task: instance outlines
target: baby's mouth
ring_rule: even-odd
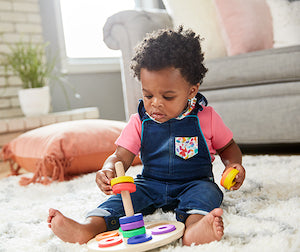
[[[164,114],[155,112],[153,113],[151,113],[151,117],[154,118],[154,119],[159,121],[160,120],[164,118],[166,116]]]

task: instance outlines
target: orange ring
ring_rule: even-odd
[[[119,232],[117,231],[110,231],[102,233],[101,233],[96,236],[95,239],[97,241],[99,241],[107,238],[119,236]]]
[[[234,180],[237,173],[239,173],[239,171],[231,167],[229,168],[223,173],[220,183],[223,187],[229,190],[232,186],[234,186],[236,182]]]
[[[113,189],[113,193],[118,194],[119,194],[123,191],[130,191],[128,192],[132,193],[136,191],[136,185],[132,183],[118,183],[120,184],[116,184],[111,188]]]
[[[230,168],[229,168],[223,173],[220,184],[223,186],[224,186],[224,182],[227,176],[233,169],[231,166]]]

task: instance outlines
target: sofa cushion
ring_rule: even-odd
[[[299,128],[300,120],[299,111],[300,89],[300,81],[296,82],[287,82],[272,84],[251,86],[214,90],[208,90],[202,92],[208,100],[208,104],[213,107],[221,116],[225,123],[232,131],[236,142],[240,144],[257,144],[296,143],[300,143],[300,133]]]
[[[269,6],[271,11],[273,23],[274,43],[275,48],[288,46],[295,45],[299,45],[300,43],[300,0],[295,1],[291,0],[266,0]]]
[[[200,86],[200,90],[206,90],[232,87],[262,84],[271,84],[290,81],[300,81],[300,45],[297,46],[285,47],[254,52],[242,54],[230,57],[210,60],[206,64],[208,71],[202,85]]]
[[[269,8],[265,0],[223,0],[214,0],[218,16],[220,26],[225,43],[228,55],[230,56],[248,52],[272,48],[273,46],[273,35],[272,20]]]
[[[218,24],[216,12],[215,8],[212,1],[202,0],[189,0],[187,8],[187,1],[177,0],[162,0],[166,8],[173,21],[174,28],[180,25],[184,25],[184,28],[190,28],[204,39],[202,42],[202,49],[205,54],[205,58],[208,59],[216,58],[226,56],[226,51],[224,42],[222,38],[221,31]]]

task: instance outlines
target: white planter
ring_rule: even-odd
[[[48,114],[50,107],[50,91],[48,86],[43,87],[39,88],[23,89],[19,90],[19,100],[22,111],[23,112],[25,116],[38,116]]]

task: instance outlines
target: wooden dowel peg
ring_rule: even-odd
[[[132,216],[134,215],[134,211],[131,198],[130,193],[129,191],[122,191],[121,194],[124,209],[126,217]],[[124,168],[122,162],[121,163],[120,161],[115,163],[115,168],[117,177],[124,176],[125,176],[125,173]]]

